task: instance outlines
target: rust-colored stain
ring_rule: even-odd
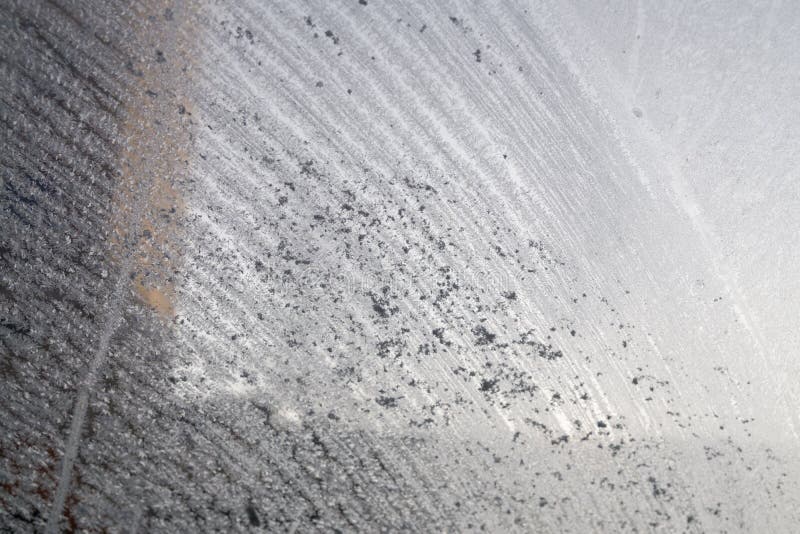
[[[174,291],[171,285],[163,287],[150,287],[140,274],[138,275],[135,284],[135,290],[140,299],[157,312],[163,317],[173,317],[175,312],[173,300],[173,296]]]
[[[172,2],[153,0],[130,5],[130,10],[123,15],[123,26],[132,30],[129,36],[131,49],[139,60],[120,67],[127,70],[128,84],[123,106],[124,121],[119,125],[118,180],[112,199],[107,241],[109,262],[115,275],[124,277],[136,299],[166,323],[176,315],[175,277],[180,267],[182,226],[185,203],[181,188],[188,171],[194,108],[188,95],[194,52],[192,43],[196,37],[197,6],[190,2],[181,5],[180,10]],[[82,485],[76,465],[71,492],[67,495],[62,514],[66,530],[71,532],[80,531],[77,508],[80,501],[78,490]],[[52,492],[42,484],[34,492],[45,501],[52,499]],[[48,466],[42,478],[55,478],[53,467]],[[13,485],[7,491],[15,491]]]
[[[120,154],[120,180],[114,197],[110,240],[112,261],[121,267],[130,254],[130,273],[133,291],[139,300],[163,319],[168,320],[175,316],[176,297],[174,277],[179,268],[181,221],[186,205],[179,185],[187,173],[193,106],[185,93],[190,84],[189,76],[193,54],[191,42],[192,10],[189,6],[181,17],[175,17],[168,25],[164,22],[152,23],[154,14],[162,14],[170,2],[153,1],[144,6],[134,4],[133,26],[141,49],[153,56],[131,68],[134,75],[132,95],[125,108],[126,118],[119,135],[124,141]]]

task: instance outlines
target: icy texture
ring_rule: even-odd
[[[0,436],[0,524],[11,531],[280,531],[796,532],[800,526],[798,374],[800,370],[800,179],[800,10],[793,3],[741,6],[650,2],[348,2],[7,0],[0,3],[0,164],[0,338],[3,415]]]

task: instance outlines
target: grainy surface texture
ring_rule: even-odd
[[[800,9],[796,3],[353,1],[0,0],[0,524],[5,531],[171,532],[244,531],[797,532],[800,527],[800,276]]]

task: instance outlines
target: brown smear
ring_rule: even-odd
[[[181,232],[181,222],[186,206],[180,187],[188,175],[188,162],[194,124],[191,99],[187,96],[190,90],[195,46],[195,3],[185,2],[179,10],[169,1],[152,0],[143,4],[134,3],[125,20],[141,59],[126,66],[132,81],[131,96],[125,107],[125,119],[119,135],[122,144],[119,161],[119,183],[112,203],[110,249],[112,264],[123,269],[127,261],[133,290],[140,301],[166,320],[174,318],[176,297],[174,278],[179,268]]]
[[[62,459],[61,472],[57,476],[55,496],[45,531],[54,533],[66,518],[67,531],[78,531],[79,492],[75,491],[82,483],[76,462],[91,391],[108,350],[108,340],[113,332],[125,291],[130,290],[141,303],[167,323],[176,313],[175,278],[180,268],[183,217],[186,209],[183,188],[188,179],[189,156],[194,125],[190,95],[193,64],[200,25],[195,22],[200,18],[198,5],[206,0],[175,2],[161,0],[145,0],[122,5],[124,10],[108,26],[117,33],[108,39],[115,42],[120,50],[119,77],[124,80],[125,90],[121,96],[123,119],[116,134],[116,182],[110,208],[107,239],[108,271],[119,277],[108,303],[114,308],[104,326],[99,347],[79,388],[73,418]],[[42,499],[50,498],[50,493],[39,493]]]

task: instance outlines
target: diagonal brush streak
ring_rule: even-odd
[[[99,341],[85,376],[79,385],[78,396],[74,406],[72,420],[59,475],[56,493],[48,518],[46,532],[51,533],[58,531],[58,526],[70,488],[73,470],[79,448],[90,395],[97,381],[99,372],[106,360],[111,339],[119,325],[125,300],[125,292],[130,289],[131,277],[134,267],[134,256],[137,251],[144,217],[145,204],[150,196],[149,192],[155,182],[155,176],[141,168],[142,160],[135,161],[130,155],[136,151],[130,149],[140,142],[134,134],[131,139],[132,147],[125,150],[122,157],[123,163],[129,162],[132,166],[124,172],[118,200],[121,220],[116,223],[110,243],[110,250],[118,248],[122,251],[120,271],[107,305],[107,314],[101,330]],[[119,244],[115,240],[118,234],[122,236]]]
[[[107,357],[110,339],[119,325],[125,290],[129,287],[129,280],[132,263],[132,255],[129,255],[126,259],[108,303],[109,313],[106,319],[98,345],[84,379],[81,383],[77,399],[74,407],[72,421],[59,475],[57,488],[45,531],[49,533],[59,532],[58,525],[63,513],[65,502],[70,489],[73,469],[79,447],[90,394],[97,380],[98,373]]]

